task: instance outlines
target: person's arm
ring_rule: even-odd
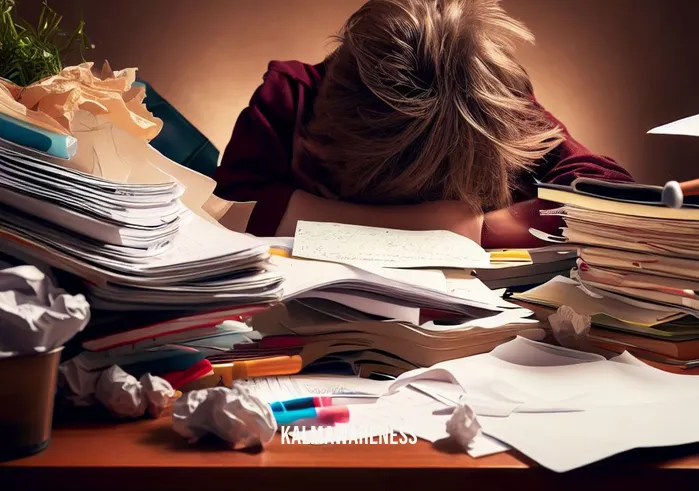
[[[466,204],[455,201],[442,201],[400,206],[376,206],[356,204],[321,198],[301,190],[296,190],[292,196],[285,213],[276,232],[278,237],[293,236],[295,232],[297,221],[338,222],[348,224],[407,230],[447,230],[460,234],[480,243],[483,217],[475,214]]]
[[[526,200],[506,208],[490,212],[485,215],[482,233],[481,245],[487,249],[532,248],[544,246],[547,244],[538,239],[529,232],[530,227],[553,235],[557,235],[561,226],[565,225],[560,217],[552,216],[540,216],[540,210],[558,207],[558,205],[537,199]]]
[[[252,201],[256,203],[247,226],[247,232],[257,236],[273,236],[275,231],[296,188],[290,167],[293,137],[298,111],[296,100],[299,92],[303,89],[297,81],[274,70],[270,69],[265,76],[263,84],[256,90],[247,108],[243,110],[236,122],[230,141],[222,157],[221,164],[216,170],[214,177],[217,182],[216,195],[231,201]]]

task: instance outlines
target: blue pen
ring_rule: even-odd
[[[292,411],[304,409],[323,407],[332,406],[332,398],[328,397],[314,397],[305,397],[284,401],[275,402],[270,405],[273,412],[279,412]]]

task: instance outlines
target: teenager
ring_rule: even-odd
[[[514,57],[514,44],[534,39],[524,26],[507,15],[496,0],[370,0],[348,20],[340,34],[338,47],[318,66],[295,62],[271,62],[263,82],[239,118],[216,174],[218,195],[230,200],[257,201],[247,231],[258,236],[293,236],[297,220],[324,221],[413,230],[446,229],[465,235],[487,248],[532,247],[540,244],[528,231],[531,226],[552,233],[561,225],[560,218],[540,216],[539,211],[547,205],[536,198],[535,180],[566,185],[579,176],[628,181],[632,177],[610,158],[593,154],[570,136],[565,127],[535,101],[530,78]]]

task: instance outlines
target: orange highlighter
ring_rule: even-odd
[[[286,375],[291,375],[299,373],[302,368],[302,360],[300,355],[293,355],[291,356],[279,356],[264,358],[246,360],[220,364],[213,364],[213,372],[219,377],[225,386],[230,386],[236,380],[251,378]]]

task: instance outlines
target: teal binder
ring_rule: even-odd
[[[157,137],[149,143],[166,157],[184,166],[208,176],[212,176],[218,164],[219,152],[207,138],[178,111],[146,82],[139,79],[134,83],[145,86],[146,92],[145,105],[152,114],[163,121],[163,128]]]

